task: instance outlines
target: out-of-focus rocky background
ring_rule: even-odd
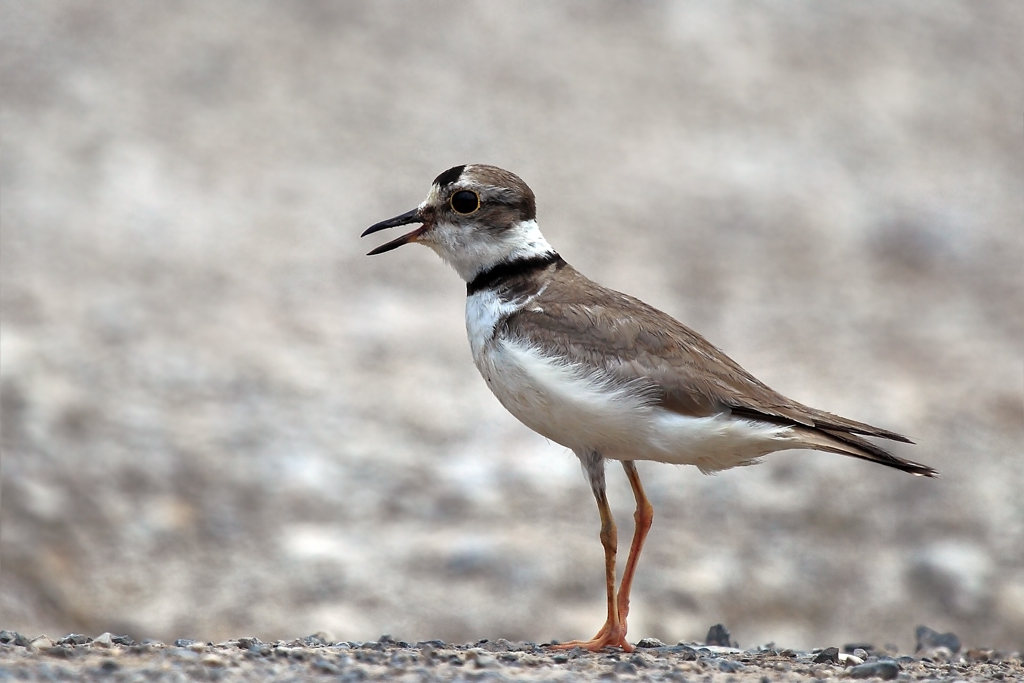
[[[640,464],[657,516],[634,591],[631,636],[700,640],[711,623],[725,622],[739,643],[805,647],[858,640],[909,648],[916,623],[957,632],[967,645],[1019,648],[1024,640],[1024,451],[1022,112],[1024,6],[1016,2],[650,3],[8,2],[0,4],[2,91],[2,527],[0,613],[3,627],[33,634],[124,632],[138,638],[288,638],[324,629],[340,639],[588,638],[603,619],[601,552],[595,507],[572,454],[532,434],[504,412],[473,369],[462,326],[463,284],[430,251],[414,246],[370,260],[363,253],[388,238],[358,239],[362,228],[417,205],[436,173],[458,163],[486,161],[516,171],[535,189],[546,236],[579,270],[666,310],[696,328],[766,381],[798,400],[910,434],[919,442],[895,452],[937,466],[944,477],[934,482],[824,453],[776,453],[763,465],[706,477],[692,469]],[[615,466],[611,493],[623,536],[631,533],[629,490]]]

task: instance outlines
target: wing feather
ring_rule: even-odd
[[[786,397],[761,382],[706,339],[673,318],[633,297],[600,286],[566,265],[559,277],[550,279],[531,305],[506,318],[500,333],[527,339],[553,355],[562,355],[625,382],[649,382],[656,387],[660,406],[685,415],[704,416],[728,410],[738,415],[773,422],[910,442],[906,436],[805,406]]]

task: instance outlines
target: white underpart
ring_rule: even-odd
[[[572,363],[543,354],[539,348],[525,341],[495,337],[495,327],[503,316],[531,304],[530,300],[503,303],[493,291],[484,290],[467,298],[466,321],[474,362],[495,396],[515,417],[536,432],[579,453],[596,452],[607,458],[622,460],[650,460],[678,464],[692,464],[707,473],[753,462],[761,455],[794,447],[795,436],[788,427],[736,417],[727,412],[705,417],[687,417],[658,406],[653,399],[650,384],[622,382],[600,369]]]
[[[526,220],[515,224],[507,230],[497,233],[484,233],[477,227],[444,222],[438,223],[420,238],[420,242],[430,247],[455,269],[466,282],[470,282],[479,273],[500,263],[547,254],[554,251],[542,234],[536,220]]]

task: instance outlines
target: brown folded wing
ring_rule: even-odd
[[[807,437],[807,446],[838,452],[929,475],[933,470],[898,458],[854,434],[911,442],[906,436],[805,406],[771,389],[698,334],[666,314],[634,298],[603,287],[565,265],[556,276],[539,282],[539,290],[531,305],[509,317],[496,333],[529,340],[552,355],[563,356],[630,383],[651,383],[661,406],[683,415],[704,416],[729,411],[735,415],[792,426]]]

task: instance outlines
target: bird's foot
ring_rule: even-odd
[[[588,641],[575,640],[550,646],[554,650],[571,650],[577,647],[593,652],[598,652],[607,647],[615,647],[620,648],[625,652],[631,652],[635,649],[626,639],[626,630],[624,625],[611,625],[606,623],[594,638]]]

